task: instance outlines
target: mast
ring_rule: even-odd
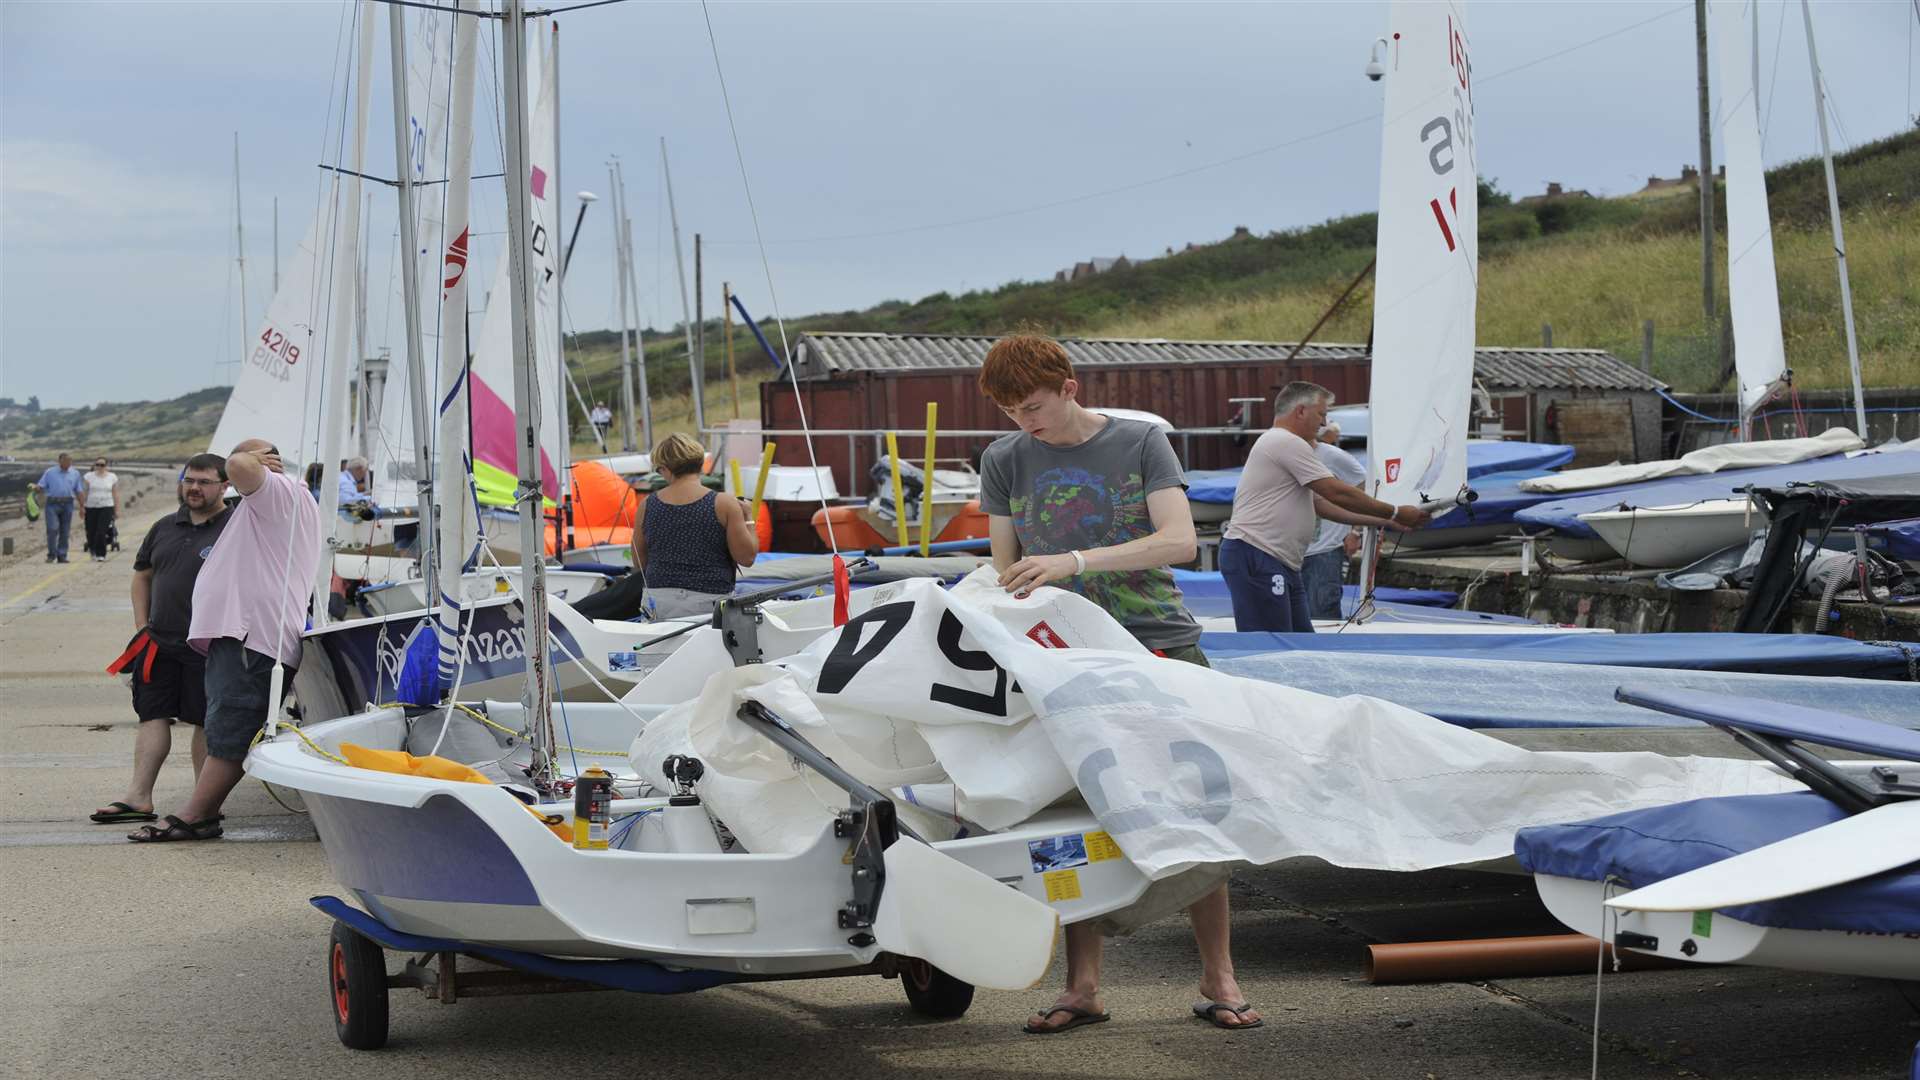
[[[544,526],[538,379],[534,364],[537,354],[530,269],[529,148],[526,141],[527,88],[522,0],[505,0],[500,53],[503,91],[509,280],[517,470],[515,498],[519,512],[522,575],[522,606],[528,664],[521,702],[532,731],[535,780],[544,783],[554,776],[550,672],[548,649],[548,601],[543,562]]]
[[[616,247],[625,269],[625,286],[633,317],[634,362],[636,368],[642,441],[641,450],[650,452],[653,446],[651,404],[644,336],[640,327],[641,311],[638,300],[637,273],[634,264],[631,219],[627,212],[628,203],[624,180],[624,163],[616,158],[614,162],[619,206],[617,213],[619,219]]]
[[[417,224],[414,203],[414,155],[411,149],[411,116],[406,59],[404,9],[397,4],[388,8],[399,224],[401,239],[401,264],[412,436],[416,483],[416,507],[420,540],[430,546],[435,536],[431,438],[432,428],[422,344]],[[430,603],[439,594],[437,569],[429,546],[420,559],[424,599]]]
[[[570,501],[571,415],[567,400],[567,389],[571,382],[565,354],[564,282],[566,261],[563,255],[558,258],[554,276],[553,321],[557,415],[555,419],[560,436],[557,466],[559,490],[556,494],[556,559],[572,545]],[[562,191],[560,108],[560,45],[557,21],[550,23],[549,75],[552,91],[549,108],[552,128],[553,150],[551,183],[556,196]],[[559,243],[560,216],[556,205],[554,212],[555,233],[548,241],[549,245]]]
[[[236,249],[241,305],[239,321],[243,336],[240,358],[243,362],[252,348],[251,325],[248,319],[248,308],[245,269],[240,170],[240,151],[237,130],[234,134],[234,190]],[[277,203],[276,199],[276,288],[277,292]]]
[[[680,231],[674,199],[670,168],[664,137],[660,138],[661,157],[676,259],[676,280],[679,288],[683,312],[683,325],[687,347],[691,398],[697,437],[704,440],[705,426],[702,398],[703,384],[700,361],[696,353],[692,314],[690,309]]]
[[[338,468],[344,431],[343,414],[347,385],[354,367],[345,361],[346,343],[351,341],[354,306],[351,299],[355,285],[368,114],[373,32],[368,4],[363,2],[358,13],[359,28],[352,168],[345,201],[345,219],[337,233],[333,258],[332,309],[323,387],[319,447],[322,475],[318,496],[321,526],[324,540],[313,587],[312,623],[316,629],[329,624],[328,601],[333,571],[333,555],[338,546],[339,513]]]
[[[627,265],[624,240],[622,236],[624,213],[621,188],[617,180],[614,162],[608,162],[609,185],[614,197],[613,212],[616,274],[620,321],[620,353],[623,450],[630,453],[635,449],[634,391],[628,333],[629,323]]]
[[[273,287],[277,294],[280,282],[279,277],[279,254],[280,250],[279,237],[278,201],[277,196],[272,199],[273,213]]]
[[[448,178],[445,223],[446,242],[442,262],[442,324],[436,398],[438,405],[437,445],[439,453],[437,481],[433,488],[438,543],[422,559],[437,561],[436,626],[440,675],[449,687],[458,670],[462,591],[459,586],[478,522],[472,519],[470,464],[468,457],[467,280],[477,17],[468,13],[476,0],[458,0],[453,29],[453,66],[450,99]]]
[[[1868,438],[1862,375],[1858,352],[1844,237],[1826,117],[1826,102],[1821,71],[1817,56],[1813,25],[1807,0],[1801,0],[1805,26],[1819,134],[1821,142],[1834,246],[1837,262],[1858,434],[1864,441]]]

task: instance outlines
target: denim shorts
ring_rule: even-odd
[[[1237,539],[1227,539],[1220,545],[1219,562],[1223,580],[1230,594],[1237,631],[1314,632],[1301,573],[1258,548]]]
[[[271,675],[276,662],[273,658],[250,649],[237,639],[221,637],[210,642],[205,667],[206,710],[204,727],[208,755],[235,762],[244,760],[254,737],[264,726],[268,715]]]

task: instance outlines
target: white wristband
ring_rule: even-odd
[[[1070,553],[1075,561],[1076,569],[1076,574],[1085,574],[1087,569],[1085,557],[1080,550],[1075,550]]]

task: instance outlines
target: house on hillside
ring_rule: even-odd
[[[1697,187],[1698,170],[1694,165],[1683,164],[1680,175],[1677,179],[1665,179],[1655,176],[1649,177],[1646,186],[1634,194],[1641,195],[1654,194],[1684,187]],[[1725,182],[1725,168],[1723,164],[1716,172],[1717,181]]]
[[[1057,271],[1054,280],[1058,282],[1074,281],[1098,274],[1127,268],[1133,264],[1124,254],[1116,257],[1097,257],[1077,263],[1069,270]]]
[[[1595,197],[1587,190],[1565,190],[1560,182],[1549,181],[1543,194],[1522,197],[1517,200],[1517,204],[1524,206],[1562,199],[1591,199]]]

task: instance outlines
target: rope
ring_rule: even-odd
[[[740,175],[754,228],[756,243],[769,293],[769,307],[772,312],[780,335],[782,355],[792,358],[792,351],[780,306],[747,169],[708,7],[707,0],[702,0],[701,6]],[[837,556],[840,552],[823,485],[818,484],[819,468],[804,401],[798,383],[796,365],[789,361],[787,368],[810,467],[814,474],[823,518],[826,522],[830,549]],[[850,475],[854,464],[850,459]]]

